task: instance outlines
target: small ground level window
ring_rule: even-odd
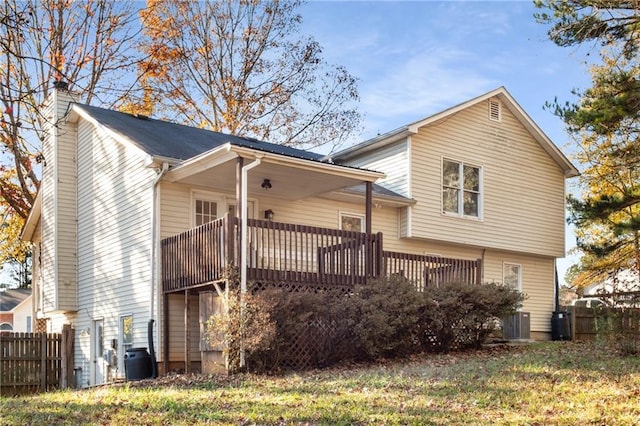
[[[120,321],[121,343],[122,341],[123,352],[125,351],[133,345],[133,315],[124,315],[126,316],[121,316]]]
[[[503,263],[503,283],[508,286],[517,290],[521,290],[521,265],[509,263]]]

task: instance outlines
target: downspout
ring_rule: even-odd
[[[150,301],[149,318],[147,330],[147,334],[152,373],[151,377],[154,378],[158,377],[156,357],[153,340],[154,307],[155,293],[155,285],[157,278],[158,258],[158,247],[159,243],[158,234],[159,212],[158,199],[157,193],[158,189],[158,184],[169,168],[168,162],[163,162],[161,168],[152,185],[153,196],[152,205],[152,235],[151,272],[150,295]]]
[[[261,161],[261,157],[256,157],[256,159],[251,163],[242,167],[241,176],[241,242],[240,240],[241,248],[240,253],[241,257],[240,261],[241,277],[240,289],[241,305],[241,319],[244,315],[245,306],[244,297],[247,291],[247,237],[248,229],[247,222],[248,218],[247,193],[247,183],[248,171],[260,165]],[[245,354],[243,342],[240,342],[240,366],[242,369],[245,365]]]
[[[163,162],[158,174],[153,183],[152,220],[152,254],[151,252],[152,260],[151,276],[150,295],[150,301],[149,318],[150,320],[154,318],[155,285],[157,280],[157,271],[159,263],[157,258],[159,249],[158,251],[159,242],[158,237],[159,209],[157,205],[158,199],[157,191],[159,182],[168,170],[170,165],[166,162]]]

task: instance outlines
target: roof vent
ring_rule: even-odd
[[[501,105],[499,101],[495,100],[489,100],[489,116],[490,120],[500,122],[501,120]]]

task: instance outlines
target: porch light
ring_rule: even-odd
[[[264,178],[262,183],[261,186],[263,189],[268,190],[272,188],[272,183],[271,185],[270,179],[268,179]]]
[[[275,215],[274,211],[270,209],[268,209],[264,211],[264,218],[270,221],[272,221]]]

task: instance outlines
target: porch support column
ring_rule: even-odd
[[[372,232],[372,182],[366,182],[366,194],[365,225],[365,232],[370,235]]]
[[[242,217],[243,207],[244,209],[245,205],[243,201],[242,190],[242,179],[243,177],[242,170],[244,162],[242,157],[238,157],[236,163],[236,217],[239,221]],[[241,233],[236,233],[235,236],[236,241],[235,242],[236,254],[235,252],[236,265],[238,264],[241,256],[240,247],[241,249]]]
[[[185,373],[190,373],[191,362],[190,333],[190,329],[189,325],[190,321],[190,308],[189,299],[190,291],[185,289],[184,308],[184,327],[185,339],[184,343],[185,367]]]
[[[370,238],[372,231],[372,182],[365,182],[366,187],[365,198],[365,229],[367,241],[365,248],[365,263],[366,279],[374,275],[374,260],[372,242],[371,244]]]

